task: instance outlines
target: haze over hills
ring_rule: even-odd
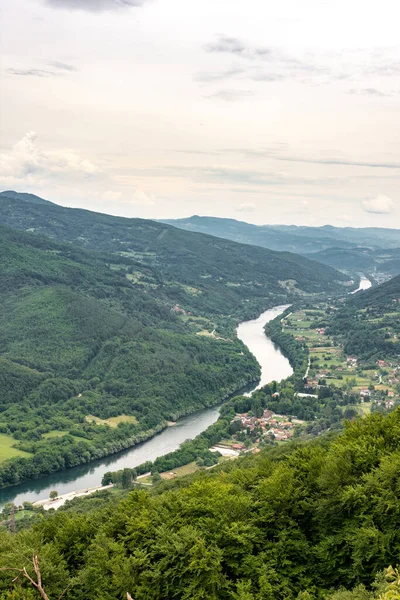
[[[310,227],[290,225],[267,225],[259,226],[231,219],[194,216],[186,219],[163,220],[167,223],[188,231],[195,231],[210,234],[242,243],[251,244],[279,251],[288,251],[298,253],[328,265],[354,273],[362,269],[372,273],[381,271],[390,276],[400,273],[399,249],[400,245],[400,231],[396,229],[373,228],[335,227],[328,225],[321,227]]]

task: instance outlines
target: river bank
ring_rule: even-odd
[[[105,486],[99,486],[92,488],[87,489],[73,492],[57,496],[55,499],[50,499],[50,498],[34,502],[33,505],[36,508],[43,507],[44,510],[57,509],[64,505],[66,501],[72,500],[75,498],[84,497],[92,494],[96,492],[106,490],[114,487],[113,484],[110,484]]]
[[[77,490],[97,488],[100,484],[104,473],[108,471],[116,471],[126,468],[134,468],[148,461],[153,461],[157,458],[173,452],[178,449],[185,440],[194,438],[218,420],[220,405],[211,408],[205,409],[179,419],[174,427],[168,427],[152,438],[138,445],[114,455],[108,457],[15,486],[0,491],[0,507],[9,501],[19,506],[25,501],[34,503],[49,497],[50,491],[56,489],[61,495],[72,494]],[[274,379],[283,379],[292,373],[289,361],[285,358],[277,346],[267,338],[264,332],[264,325],[269,321],[276,318],[287,306],[278,306],[263,312],[258,318],[241,323],[238,328],[238,337],[247,346],[257,359],[261,367],[261,377],[259,382],[253,386],[252,391]]]

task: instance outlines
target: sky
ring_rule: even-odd
[[[400,5],[397,0],[282,0],[273,3],[260,0],[11,0],[0,0],[0,189],[30,192],[65,206],[82,207],[121,216],[151,218],[181,218],[195,214],[228,217],[249,222],[318,225],[400,227]]]

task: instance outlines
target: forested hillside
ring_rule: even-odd
[[[216,403],[258,376],[259,367],[247,350],[234,336],[234,320],[221,323],[233,338],[217,340],[208,335],[197,335],[211,321],[174,311],[172,302],[160,292],[157,299],[142,285],[133,283],[111,258],[69,245],[60,244],[38,236],[0,228],[0,300],[2,307],[0,318],[0,431],[1,437],[0,487],[88,461],[125,448],[147,437],[178,416]],[[105,423],[106,419],[119,417],[114,423]]]
[[[162,292],[189,308],[227,314],[235,312],[258,299],[260,305],[269,297],[285,296],[287,288],[295,291],[312,292],[334,292],[344,288],[337,282],[345,282],[348,278],[335,270],[287,252],[274,252],[261,248],[244,245],[206,235],[188,233],[167,225],[153,221],[121,218],[83,210],[65,208],[54,205],[39,205],[0,195],[0,223],[14,228],[41,234],[60,241],[68,242],[98,251],[117,254],[119,263],[125,257],[132,279],[146,286],[150,294],[155,288],[158,295],[162,286]]]
[[[317,261],[332,267],[351,272],[360,272],[369,273],[373,275],[377,273],[383,273],[388,276],[395,276],[400,274],[400,231],[399,233],[399,247],[389,249],[373,250],[369,248],[358,247],[354,248],[341,248],[335,247],[315,253],[304,255],[309,258]]]
[[[330,334],[340,337],[346,353],[356,355],[363,360],[374,362],[378,360],[393,359],[398,358],[399,354],[400,326],[400,275],[383,284],[358,294],[351,298],[346,303],[330,320],[328,330]]]
[[[2,599],[18,600],[40,596],[23,573],[23,568],[37,582],[31,562],[32,555],[38,556],[42,587],[49,598],[57,598],[64,592],[65,600],[86,600],[90,598],[113,600],[126,598],[127,591],[137,600],[185,599],[280,600],[302,599],[315,600],[326,598],[366,600],[387,592],[386,598],[399,598],[394,570],[384,573],[385,568],[398,564],[400,553],[400,535],[398,525],[400,510],[399,471],[400,411],[385,416],[376,415],[348,424],[345,432],[338,437],[265,450],[256,456],[249,456],[177,482],[161,484],[151,493],[139,489],[118,503],[111,500],[98,503],[95,498],[79,503],[73,508],[49,515],[33,528],[14,535],[4,532],[0,536],[0,586]],[[376,581],[375,593],[367,590]],[[356,587],[354,594],[345,591]]]
[[[400,231],[395,229],[367,228],[341,228],[329,226],[319,227],[307,227],[275,225],[267,225],[259,226],[231,219],[194,216],[186,219],[167,220],[163,222],[188,231],[207,233],[242,243],[251,244],[279,251],[288,251],[300,254],[329,266],[352,273],[362,271],[372,273],[380,273],[385,276],[394,276],[400,273]]]
[[[27,193],[21,193],[9,190],[7,191],[0,192],[0,198],[7,198],[8,200],[12,199],[13,200],[17,200],[39,205],[53,205],[53,203],[38,196],[33,194]]]

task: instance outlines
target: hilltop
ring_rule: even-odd
[[[21,193],[14,191],[9,190],[7,191],[0,192],[0,197],[3,199],[19,200],[22,201],[38,205],[53,205],[55,204],[38,196],[33,194],[25,193]]]

